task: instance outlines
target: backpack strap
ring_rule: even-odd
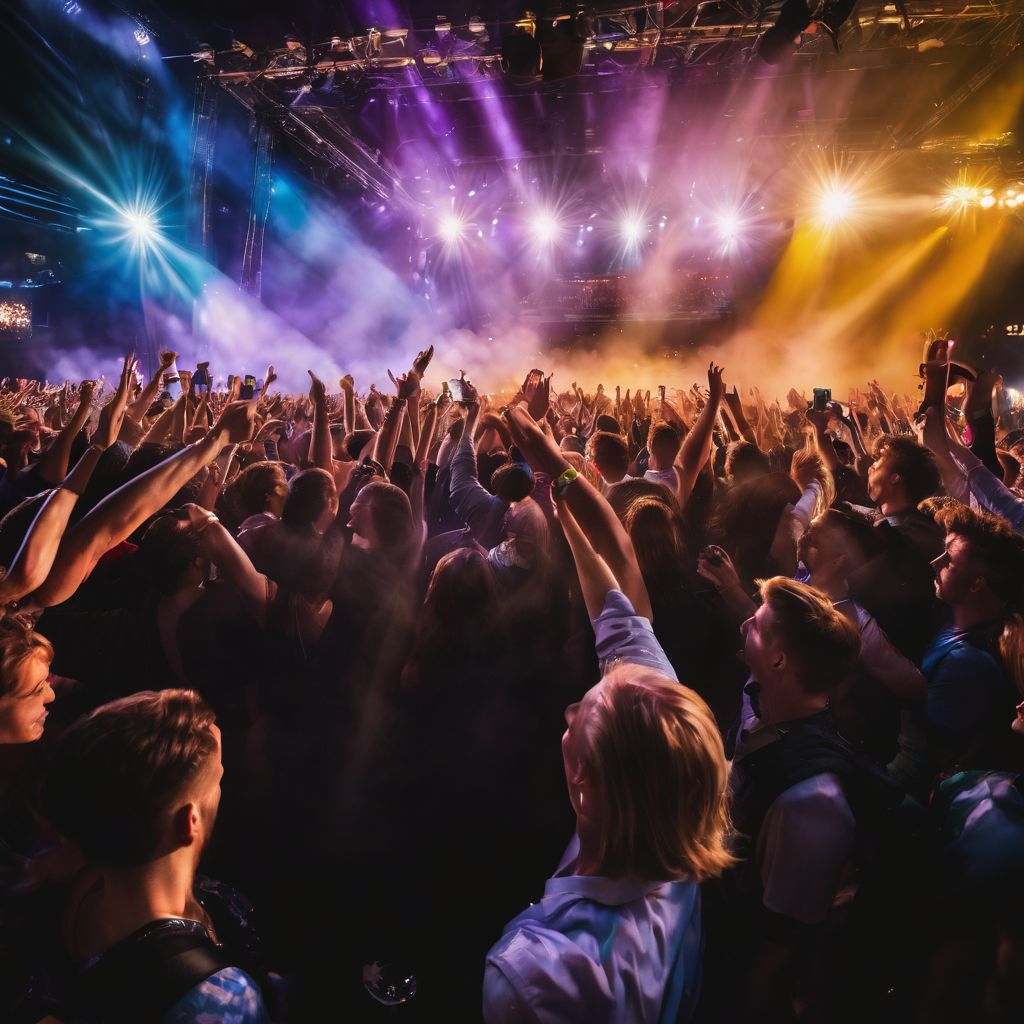
[[[193,988],[224,968],[238,965],[224,950],[214,944],[203,927],[196,922],[181,920],[153,921],[113,946],[77,978],[73,988],[71,1003],[76,1011],[98,1017],[105,1022],[156,1022]]]

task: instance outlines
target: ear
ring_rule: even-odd
[[[773,653],[772,666],[776,671],[783,672],[787,666],[787,657],[784,651],[778,649]]]
[[[190,802],[179,807],[174,816],[174,837],[178,845],[184,847],[193,845],[200,836],[200,821],[198,809],[195,803]]]

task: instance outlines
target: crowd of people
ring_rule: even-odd
[[[115,387],[7,379],[0,388],[0,943],[0,1018],[13,1024],[371,1020],[520,1022],[1013,1021],[1024,1019],[1024,536],[1024,413],[1010,404],[997,374],[952,362],[945,340],[927,345],[920,399],[869,383],[840,403],[824,388],[779,399],[727,384],[722,366],[687,390],[561,389],[532,369],[516,394],[481,395],[467,377],[434,382],[429,348],[383,393],[344,377],[333,394],[311,371],[308,395],[278,393],[273,369],[216,387],[205,362],[191,372],[169,351],[146,382],[129,354]]]

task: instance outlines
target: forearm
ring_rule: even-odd
[[[321,399],[314,402],[314,412],[310,460],[316,468],[332,472],[333,452],[330,431],[329,418],[325,400]]]
[[[396,399],[386,415],[375,440],[373,458],[389,472],[397,445],[405,403]]]
[[[583,598],[589,618],[593,621],[601,614],[608,593],[614,589],[618,589],[618,584],[606,562],[597,554],[570,511],[563,507],[558,518],[575,561]]]
[[[67,426],[64,427],[53,444],[43,458],[40,467],[40,477],[49,483],[59,483],[67,475],[71,449],[75,438],[83,428],[91,411],[91,401],[83,398]]]
[[[0,584],[0,604],[18,600],[34,591],[44,583],[54,562],[65,529],[78,499],[83,492],[102,454],[98,447],[89,447],[61,485],[53,490],[36,516],[22,544]]]
[[[837,454],[831,437],[826,431],[824,425],[816,421],[812,421],[816,449],[824,464],[830,472],[834,472],[841,464]]]
[[[676,463],[679,470],[680,503],[684,505],[692,491],[694,483],[701,468],[710,456],[713,429],[718,409],[718,402],[709,400],[701,411],[692,429],[684,441]]]
[[[249,611],[261,625],[265,624],[268,594],[267,578],[256,570],[248,556],[222,524],[213,517],[200,534],[200,552],[217,566],[219,572],[238,592]]]
[[[212,431],[204,440],[188,446],[110,494],[92,510],[66,535],[47,578],[35,596],[36,602],[43,607],[49,607],[60,603],[72,595],[107,550],[124,540],[150,516],[164,506],[186,482],[213,459],[221,447],[221,438]]]
[[[417,443],[414,459],[414,464],[418,466],[423,465],[428,461],[431,448],[433,443],[438,416],[437,405],[431,404],[421,429]]]
[[[351,432],[356,429],[356,405],[354,388],[344,388],[344,427],[347,433]]]

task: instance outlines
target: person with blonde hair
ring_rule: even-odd
[[[595,629],[603,679],[566,711],[567,728],[562,741],[565,776],[577,831],[542,899],[511,921],[487,958],[484,986],[484,1017],[488,1024],[516,1021],[673,1021],[686,1017],[694,1005],[700,973],[701,935],[699,883],[720,874],[733,861],[728,849],[727,766],[715,719],[699,695],[678,682],[651,629],[647,596],[631,542],[606,501],[576,472],[526,414],[514,409],[506,414],[516,442],[535,470],[552,476],[559,519],[575,559],[584,599]]]

